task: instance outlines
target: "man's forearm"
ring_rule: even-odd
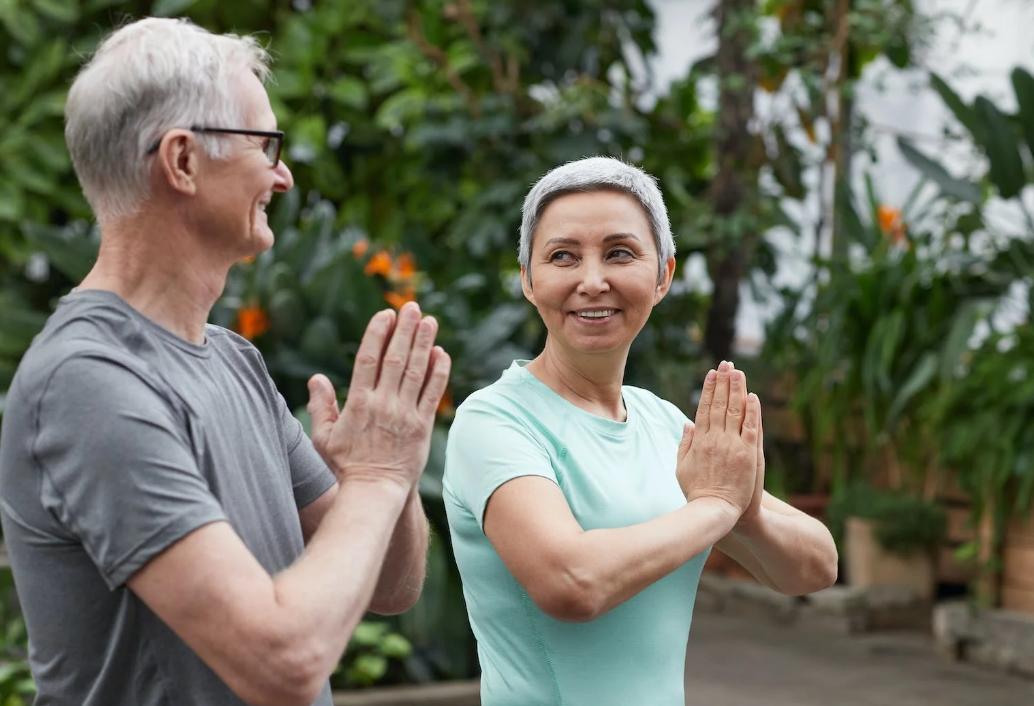
[[[779,512],[763,506],[756,521],[746,526],[738,527],[723,539],[718,548],[733,557],[763,584],[784,594],[801,595],[825,588],[835,582],[837,574],[837,551],[829,531],[818,521],[802,513],[790,514]]]
[[[418,491],[415,486],[410,495],[395,527],[369,608],[373,612],[385,615],[401,613],[412,607],[419,598],[426,573],[426,561],[428,545],[428,525]]]
[[[274,578],[274,589],[277,603],[298,629],[308,631],[314,660],[325,662],[323,671],[328,675],[340,657],[354,629],[368,608],[393,535],[409,498],[407,490],[392,482],[346,481],[342,482],[337,496],[298,561]]]

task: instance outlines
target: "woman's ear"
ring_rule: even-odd
[[[530,272],[526,266],[522,265],[520,268],[521,282],[523,295],[531,304],[535,305],[535,301],[531,281]]]
[[[673,276],[676,268],[676,262],[674,256],[671,256],[665,264],[661,279],[657,285],[655,293],[654,305],[658,304],[664,297],[670,289],[673,280]]]

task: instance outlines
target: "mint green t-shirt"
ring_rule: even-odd
[[[687,642],[698,581],[707,552],[701,553],[672,573],[595,620],[584,623],[561,622],[543,613],[511,574],[483,532],[483,514],[492,492],[510,479],[528,475],[545,477],[559,485],[576,519],[584,529],[623,527],[647,521],[686,504],[675,475],[676,452],[686,418],[675,406],[642,389],[626,386],[622,390],[628,421],[618,422],[585,412],[562,398],[524,368],[526,361],[517,361],[493,384],[473,394],[459,407],[449,436],[444,479],[444,495],[454,549],[482,670],[482,706],[684,706],[684,668]]]

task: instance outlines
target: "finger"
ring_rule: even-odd
[[[418,409],[422,415],[433,417],[447,386],[451,367],[451,357],[439,346],[435,346],[431,355],[431,366],[427,381],[418,404]]]
[[[726,414],[725,427],[728,430],[738,434],[741,429],[744,416],[747,395],[745,374],[741,371],[731,369],[729,381],[729,400]]]
[[[706,432],[709,427],[709,419],[710,409],[713,399],[717,378],[717,372],[713,369],[708,371],[703,384],[695,421],[696,425]]]
[[[725,428],[727,410],[728,408],[730,368],[730,364],[724,361],[719,364],[717,372],[717,379],[712,403],[709,412],[709,430],[721,431]]]
[[[684,456],[688,453],[692,445],[694,434],[694,426],[692,422],[685,422],[683,433],[678,447],[677,456],[677,461],[681,461]]]
[[[395,320],[395,313],[391,310],[383,310],[372,317],[365,331],[356,354],[350,385],[350,394],[354,391],[364,391],[373,389],[376,385],[382,357]]]
[[[740,435],[744,442],[755,448],[758,444],[760,417],[760,402],[756,394],[752,393],[748,396],[744,418]]]
[[[757,458],[757,470],[759,475],[763,475],[765,466],[764,451],[764,446],[763,417],[761,410],[760,401],[756,394],[751,393],[751,397],[757,400],[758,418]]]
[[[381,365],[380,374],[377,383],[377,388],[392,391],[398,391],[404,371],[408,363],[413,345],[414,336],[421,319],[419,306],[414,302],[406,302],[399,311],[393,333],[390,341],[387,345]]]
[[[427,316],[422,319],[417,326],[413,341],[413,345],[400,387],[400,397],[405,403],[415,404],[419,398],[429,372],[431,353],[438,328],[437,320],[433,317]]]
[[[311,418],[313,428],[327,424],[333,424],[339,415],[339,411],[335,392],[332,383],[324,374],[315,374],[308,381],[309,400],[307,404],[307,410]]]

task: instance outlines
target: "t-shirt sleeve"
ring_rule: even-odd
[[[547,450],[527,425],[518,416],[489,403],[469,399],[457,413],[449,433],[446,456],[446,487],[476,519],[482,530],[485,509],[492,494],[507,481],[524,476],[539,476],[557,482],[557,478]]]
[[[292,486],[296,508],[302,509],[320,497],[335,484],[336,478],[317,451],[299,421],[290,411],[282,395],[275,393],[280,409],[281,428],[287,447]]]
[[[227,519],[224,512],[199,470],[186,417],[176,409],[161,385],[127,363],[102,357],[82,356],[62,361],[44,383],[37,399],[32,452],[41,474],[41,503],[80,541],[110,589],[118,588],[150,559],[192,531],[208,523]]]

